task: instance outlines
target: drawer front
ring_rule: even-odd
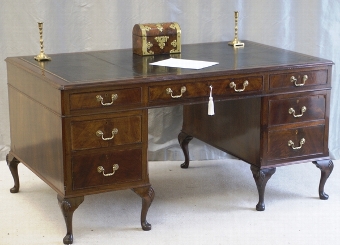
[[[316,95],[312,96],[309,96],[292,98],[288,99],[277,99],[269,100],[269,125],[277,125],[289,123],[303,122],[308,121],[325,119],[326,103],[326,95]]]
[[[208,99],[210,92],[210,85],[212,86],[213,96],[218,95],[220,96],[227,95],[237,94],[249,92],[258,92],[263,90],[263,76],[251,76],[249,77],[230,78],[222,79],[218,79],[214,81],[198,82],[195,83],[171,84],[164,86],[153,86],[149,87],[149,102],[163,101],[167,101],[175,99],[189,99],[199,97],[204,97]]]
[[[100,154],[86,155],[74,156],[72,159],[72,166],[73,188],[75,190],[113,184],[120,184],[142,180],[142,149],[130,149],[132,150],[112,151],[106,154]]]
[[[264,87],[263,84],[263,77],[261,76],[251,76],[247,77],[233,78],[223,80],[219,80],[215,82],[212,83],[213,89],[213,95],[229,95],[236,94],[238,95],[242,93],[253,92],[262,92]]]
[[[283,159],[296,157],[300,157],[310,155],[323,154],[324,145],[325,125],[318,125],[314,126],[302,128],[297,128],[282,130],[274,130],[268,132],[268,159]]]
[[[113,90],[103,91],[84,93],[70,94],[70,110],[92,109],[97,108],[104,108],[108,107],[135,104],[141,103],[142,99],[141,94],[141,88],[130,88],[132,89],[127,89]]]
[[[105,118],[96,120],[80,121],[75,121],[71,123],[71,140],[72,150],[80,150],[98,148],[102,148],[114,146],[127,144],[138,143],[142,142],[142,115],[136,115],[135,116],[131,116],[111,118]]]
[[[323,70],[305,71],[275,74],[270,75],[270,89],[288,88],[299,87],[305,87],[313,85],[323,85],[327,83],[328,75],[328,70],[325,69]]]
[[[149,89],[149,102],[167,101],[175,99],[179,99],[182,100],[199,97],[209,96],[209,87],[207,82],[198,82],[196,83],[187,83],[179,84],[181,83],[175,84],[171,84],[163,86],[150,86]]]

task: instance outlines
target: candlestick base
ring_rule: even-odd
[[[52,59],[45,54],[46,53],[41,52],[40,54],[34,57],[35,60],[40,61],[48,61]]]
[[[244,43],[238,40],[235,40],[231,41],[227,44],[229,45],[235,47],[233,48],[244,47]]]

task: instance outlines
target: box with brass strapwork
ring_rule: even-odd
[[[160,23],[138,24],[134,25],[133,32],[133,53],[144,56],[145,55],[170,54],[171,53],[181,53],[181,32],[179,24],[175,22],[168,22],[166,23]]]

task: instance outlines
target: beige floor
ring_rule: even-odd
[[[262,212],[255,211],[258,195],[248,164],[237,160],[222,160],[191,162],[191,168],[184,170],[179,168],[180,162],[151,162],[149,167],[151,182],[157,194],[148,214],[148,220],[153,226],[151,231],[145,232],[140,228],[139,219],[141,204],[141,199],[130,190],[87,196],[83,204],[75,211],[73,224],[74,230],[74,244],[120,244],[140,244],[145,245],[158,244],[203,244],[229,244],[274,245],[289,244],[306,245],[339,244],[340,238],[340,172],[339,161],[334,161],[335,168],[326,185],[325,191],[331,196],[326,202],[318,199],[318,187],[320,172],[313,164],[307,163],[279,168],[267,184],[265,200],[266,204],[266,211]],[[19,165],[21,188],[18,194],[10,194],[9,189],[14,183],[6,165],[3,160],[0,164],[0,244],[17,245],[62,244],[62,239],[66,233],[65,224],[58,206],[55,192],[22,165]]]

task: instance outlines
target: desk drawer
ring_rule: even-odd
[[[313,126],[301,128],[297,128],[281,130],[274,130],[268,132],[268,159],[282,159],[296,157],[319,154],[324,152],[324,145],[325,125],[316,125],[318,126]]]
[[[107,107],[118,106],[136,104],[141,103],[142,99],[141,94],[141,88],[132,88],[130,89],[122,89],[102,91],[85,93],[78,93],[70,95],[70,110],[92,109],[97,108],[105,108]]]
[[[203,97],[208,100],[210,92],[210,84],[213,88],[213,95],[220,95],[218,96],[237,94],[249,92],[257,92],[263,90],[263,76],[252,76],[250,77],[243,77],[233,78],[219,79],[210,81],[202,82],[169,84],[164,86],[153,86],[149,87],[149,102],[166,101],[176,99],[189,99],[199,97]]]
[[[234,78],[219,80],[212,82],[213,90],[213,95],[219,95],[219,96],[236,94],[238,95],[243,93],[252,92],[259,92],[263,91],[263,76],[251,76],[247,77],[244,77]]]
[[[326,103],[326,94],[320,95],[307,96],[285,99],[269,99],[269,126],[290,123],[303,122],[308,121],[325,119]]]
[[[313,85],[323,85],[327,83],[328,76],[328,72],[327,68],[322,70],[302,71],[291,72],[287,73],[274,74],[270,75],[270,89],[288,88],[301,87],[305,87]]]
[[[72,162],[73,189],[75,190],[113,184],[118,184],[142,180],[142,149],[129,149],[131,150],[111,151],[106,154],[102,154],[82,155],[73,157]]]
[[[80,150],[98,148],[102,148],[114,146],[127,144],[138,143],[142,142],[142,115],[136,115],[132,116],[101,118],[96,120],[92,120],[76,121],[71,122],[71,140],[72,150]]]

